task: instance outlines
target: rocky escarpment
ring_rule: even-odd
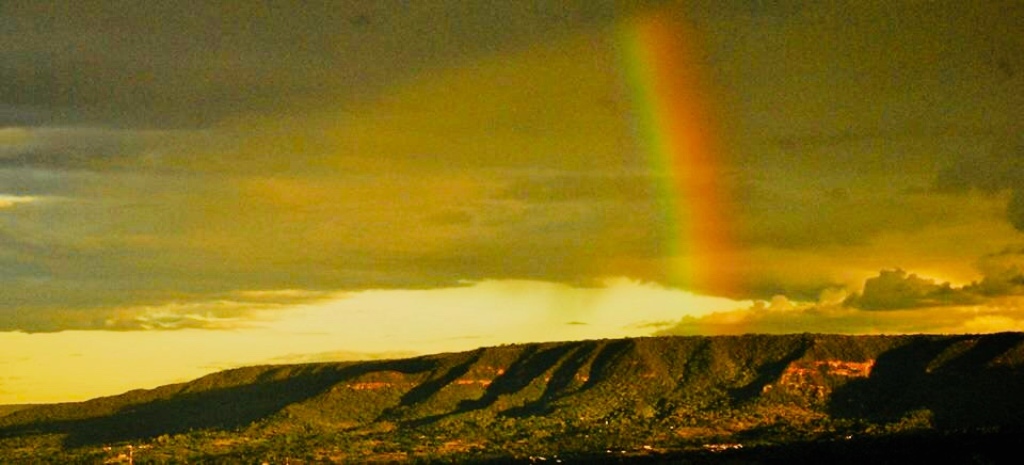
[[[478,437],[478,444],[498,444],[509,431],[550,430],[549,443],[570,431],[574,436],[614,441],[626,434],[649,448],[718,441],[800,435],[847,435],[851,431],[879,431],[896,428],[950,429],[1024,424],[1024,334],[1006,333],[989,335],[917,336],[752,335],[729,337],[667,337],[513,345],[390,361],[250,367],[217,373],[189,382],[72,404],[47,405],[24,409],[0,417],[0,441],[30,437],[58,437],[66,447],[108,444],[208,431],[257,438],[283,434],[364,435],[387,430],[393,436],[429,437],[440,433]]]

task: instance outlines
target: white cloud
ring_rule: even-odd
[[[4,209],[13,207],[19,204],[31,203],[40,200],[40,197],[30,196],[23,196],[7,194],[0,194],[0,209]]]
[[[926,333],[943,334],[986,333],[1024,330],[1024,296],[1005,296],[991,299],[975,305],[921,307],[893,310],[883,312],[857,309],[839,304],[832,299],[811,303],[795,303],[778,296],[770,302],[757,302],[749,307],[714,313],[698,317],[684,316],[674,326],[657,331],[655,335],[711,335],[757,333],[782,334],[806,332],[848,334],[917,334]]]
[[[277,311],[286,311],[293,306],[327,297],[327,293],[316,291],[297,289],[235,291],[222,299],[174,301],[160,304],[131,306],[111,310],[109,315],[103,322],[103,327],[97,329],[114,330],[164,330],[197,329],[233,329],[259,326],[274,318]]]

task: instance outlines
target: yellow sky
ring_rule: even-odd
[[[210,313],[230,304],[226,302],[210,302],[205,310],[151,307],[123,313],[122,319],[185,329],[137,331],[85,330],[27,334],[18,332],[0,332],[1,404],[79,400],[192,379],[212,371],[254,364],[385,358],[464,350],[498,344],[650,335],[653,330],[685,314],[695,316],[747,306],[751,303],[708,297],[628,280],[614,280],[596,288],[581,289],[561,284],[530,281],[487,281],[464,287],[428,290],[372,290],[326,296],[316,302],[258,311],[243,317],[218,320],[219,329],[187,327],[190,321],[210,322]]]
[[[213,370],[255,363],[385,357],[514,342],[670,334],[809,331],[860,333],[1024,330],[1017,300],[1024,292],[1024,192],[1020,108],[1024,106],[1024,13],[971,2],[909,2],[888,6],[851,2],[793,6],[742,2],[549,2],[529,7],[518,2],[443,1],[402,4],[344,1],[313,5],[226,5],[3,4],[0,8],[0,69],[0,96],[0,403],[72,400],[191,378]],[[664,15],[690,34],[720,119],[720,179],[736,206],[729,219],[740,287],[728,296],[669,286],[666,273],[693,255],[674,246],[671,205],[699,202],[661,189],[674,174],[650,162],[636,83],[629,83],[623,31],[637,15]]]

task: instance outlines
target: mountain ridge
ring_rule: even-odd
[[[322,461],[358,461],[379,455],[398,460],[427,457],[520,456],[542,453],[621,449],[641,451],[680,450],[712,444],[755,444],[913,431],[973,430],[1024,425],[1024,337],[1024,332],[980,335],[849,336],[820,334],[716,336],[673,336],[506,345],[392,360],[252,366],[222,371],[185,382],[74,403],[33,406],[0,415],[0,441],[47,445],[52,453],[78,453],[124,443],[148,444],[154,457],[169,456],[184,443],[206,444],[198,457],[277,457],[281,449]]]

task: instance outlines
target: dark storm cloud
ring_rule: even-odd
[[[1024,190],[1017,188],[1012,191],[1012,194],[1007,206],[1007,217],[1011,224],[1019,231],[1024,231]]]
[[[989,153],[979,156],[963,156],[941,170],[937,176],[934,185],[937,191],[944,193],[963,193],[973,190],[991,194],[1009,191],[1010,195],[1006,210],[1007,219],[1018,231],[1024,231],[1024,139],[1000,141]]]
[[[958,159],[940,171],[935,180],[935,186],[940,192],[961,193],[974,189],[987,193],[996,193],[1004,190],[1024,187],[1024,139],[1015,143],[1004,141],[986,154],[978,156],[965,156]]]
[[[88,174],[80,173],[73,174],[55,170],[28,168],[0,167],[0,190],[0,194],[49,197],[60,197],[68,194]],[[0,156],[0,166],[4,163]]]
[[[442,288],[474,280],[519,278],[585,283],[612,275],[666,282],[664,261],[673,258],[672,215],[661,202],[660,183],[634,133],[630,91],[621,74],[621,35],[634,8],[610,0],[530,3],[489,1],[343,2],[2,2],[0,8],[0,195],[45,198],[0,209],[0,329],[48,330],[75,327],[207,324],[200,319],[157,313],[136,318],[135,309],[205,301],[242,289]],[[765,246],[764,261],[794,268],[777,250],[844,254],[889,232],[917,232],[959,222],[958,210],[918,189],[931,181],[937,161],[976,139],[932,137],[954,122],[970,129],[991,124],[1000,135],[1019,121],[1018,65],[1016,16],[957,1],[882,7],[860,3],[688,2],[650,2],[682,10],[704,35],[692,38],[721,93],[723,140],[738,156],[721,171],[748,188],[737,209],[737,249]],[[837,280],[795,269],[749,279],[752,294],[797,290],[811,296]],[[829,271],[845,266],[829,257]]]
[[[0,143],[0,169],[34,169],[38,172],[51,172],[70,170],[81,170],[98,171],[114,169],[140,170],[153,169],[161,154],[171,149],[184,138],[184,133],[160,131],[131,131],[97,128],[18,128],[9,130],[21,133],[17,140]],[[193,144],[203,140],[192,133],[191,137]]]
[[[616,200],[576,199],[573,203],[558,199],[545,201],[539,200],[524,206],[507,200],[486,201],[475,214],[473,223],[481,232],[464,236],[435,249],[422,251],[407,265],[431,270],[420,278],[458,276],[468,280],[509,279],[543,280],[593,285],[601,278],[622,273],[620,261],[652,261],[629,271],[637,277],[654,281],[664,280],[662,267],[652,264],[667,253],[669,241],[663,228],[665,212],[658,211],[650,203]],[[461,224],[472,232],[473,226]],[[504,214],[498,212],[503,209],[509,210]]]
[[[341,101],[363,98],[404,78],[531,41],[536,41],[593,23],[608,21],[616,11],[612,1],[557,2],[525,8],[513,2],[368,2],[344,1],[200,2],[81,1],[77,2],[4,2],[0,7],[3,40],[0,50],[0,101],[4,106],[0,125],[96,122],[126,126],[204,126],[229,116],[284,111],[295,106],[338,105]]]
[[[224,318],[238,315],[225,306],[209,305],[210,320],[160,313],[162,308],[187,308],[187,302],[206,302],[238,290],[283,289],[345,290],[448,287],[475,280],[516,278],[594,284],[596,279],[621,273],[615,260],[660,257],[664,243],[656,227],[637,229],[637,225],[657,225],[659,215],[647,201],[622,196],[586,195],[569,202],[562,198],[509,198],[502,186],[529,174],[474,178],[465,195],[458,190],[438,196],[458,183],[409,175],[396,180],[377,177],[332,176],[324,181],[316,178],[177,174],[143,171],[78,171],[65,168],[51,173],[62,181],[67,197],[15,205],[0,211],[0,267],[5,285],[0,288],[0,329],[34,331],[67,329],[206,326],[229,324]],[[48,181],[37,184],[23,181],[22,190],[32,193],[54,188]],[[4,169],[12,179],[43,168]]]
[[[734,13],[706,26],[721,32],[709,34],[708,43],[716,60],[715,75],[732,100],[726,108],[729,123],[741,127],[744,135],[731,141],[750,194],[739,202],[750,222],[747,241],[787,248],[819,248],[823,246],[868,243],[887,233],[919,231],[924,226],[946,223],[933,215],[949,215],[938,208],[919,213],[918,205],[946,160],[964,157],[967,170],[988,144],[1022,131],[1018,108],[1024,105],[1021,74],[1004,71],[1022,65],[1024,41],[1015,31],[1024,27],[1024,11],[1009,2],[894,2],[764,3],[747,13],[733,9]],[[822,197],[837,186],[846,189],[848,201]],[[934,204],[944,202],[935,195]]]
[[[977,266],[983,275],[983,279],[971,286],[976,292],[986,295],[1024,295],[1024,248],[1015,248],[1011,247],[999,252],[983,256],[978,262]]]

